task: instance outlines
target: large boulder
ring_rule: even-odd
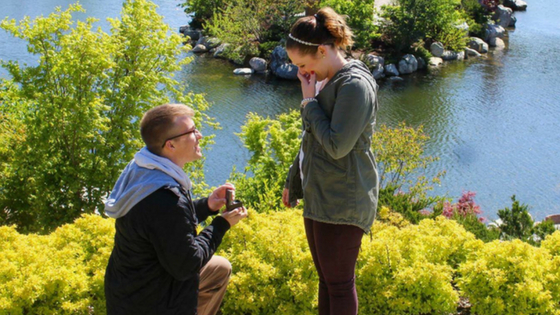
[[[231,45],[227,43],[224,43],[222,44],[216,48],[215,49],[213,55],[214,58],[225,58],[225,54],[224,54],[227,47]]]
[[[373,69],[377,68],[377,66],[381,64],[383,67],[384,63],[384,59],[383,57],[372,54],[368,54],[364,59],[364,63],[371,69]]]
[[[377,80],[385,77],[384,69],[384,65],[382,64],[378,64],[372,71],[373,78]]]
[[[510,27],[514,28],[516,25],[517,19],[516,17],[512,15],[510,22],[511,23],[507,26]]]
[[[233,73],[237,75],[249,75],[255,72],[254,71],[254,70],[250,68],[236,68],[238,69],[234,69]]]
[[[289,63],[289,59],[286,50],[281,46],[276,46],[271,55],[270,67],[273,73],[276,73],[276,69],[280,67],[280,66],[284,64]]]
[[[371,54],[368,54],[364,59],[364,63],[372,70],[372,74],[376,80],[383,78],[385,76],[384,71],[384,62],[385,62],[383,57]]]
[[[415,72],[418,68],[418,64],[417,60],[415,56],[411,54],[407,54],[400,60],[398,66],[398,70],[400,74],[409,74]]]
[[[267,69],[267,63],[265,59],[256,57],[253,57],[249,62],[249,64],[254,71],[258,73],[262,73],[266,71]]]
[[[451,51],[449,50],[445,50],[441,57],[442,59],[446,61],[457,60],[464,60],[464,55],[465,57],[464,51],[458,52]]]
[[[289,59],[286,50],[281,46],[277,46],[273,51],[271,55],[270,68],[273,74],[281,78],[293,80],[297,80],[298,67],[289,62]]]
[[[504,0],[503,3],[503,5],[510,8],[515,11],[525,11],[527,8],[527,4],[525,1],[521,0]]]
[[[387,64],[389,65],[385,65],[385,75],[389,77],[393,76],[397,76],[400,74],[397,68],[394,64]]]
[[[430,49],[431,54],[435,57],[441,57],[443,54],[445,49],[444,48],[443,44],[439,42],[435,42],[431,44]]]
[[[202,35],[202,31],[198,29],[193,29],[189,26],[187,25],[183,25],[185,26],[180,26],[179,31],[181,33],[185,36],[189,37],[191,41],[198,41],[199,39]]]
[[[276,72],[273,73],[280,78],[292,80],[297,80],[298,67],[290,63],[285,63],[276,68]]]
[[[513,14],[513,10],[510,8],[506,7],[502,5],[498,5],[494,14],[492,18],[497,24],[505,28],[505,27],[509,27]]]
[[[196,44],[199,45],[199,44],[205,46],[207,50],[210,50],[219,46],[220,46],[221,42],[218,38],[214,37],[207,37],[204,36],[200,37]]]
[[[422,57],[418,57],[417,59],[418,63],[418,70],[421,70],[426,68],[427,66],[426,62]]]
[[[482,56],[479,52],[474,49],[466,47],[465,49],[465,53],[466,57],[478,57]]]
[[[504,41],[500,38],[492,38],[494,39],[490,40],[489,44],[491,47],[495,47],[497,49],[505,49],[506,46],[505,45]]]
[[[487,53],[488,51],[488,45],[486,42],[479,38],[475,37],[471,37],[467,44],[468,47],[475,50],[480,53]]]
[[[208,51],[209,50],[205,46],[201,44],[197,44],[191,51],[194,53],[203,53]]]
[[[505,30],[502,26],[498,25],[487,25],[485,32],[486,37],[485,40],[487,42],[491,42],[489,41],[493,39],[491,38],[503,38],[505,34]]]
[[[436,67],[442,64],[443,63],[443,59],[438,57],[431,57],[429,61],[429,66],[433,66]]]

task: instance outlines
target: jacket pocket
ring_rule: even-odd
[[[334,160],[322,154],[324,152],[314,151],[310,159],[307,185],[304,189],[307,195],[312,194],[315,202],[319,205],[347,206],[349,194],[353,189],[349,184],[350,177],[348,173],[348,156],[338,160]]]

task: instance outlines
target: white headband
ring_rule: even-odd
[[[304,41],[299,39],[295,37],[290,33],[288,36],[293,40],[301,44],[311,46],[319,46],[322,44],[317,44],[309,42]]]

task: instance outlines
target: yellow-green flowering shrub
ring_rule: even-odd
[[[400,228],[405,227],[411,224],[403,215],[397,212],[392,211],[386,206],[379,206],[377,214],[377,221],[383,223]]]
[[[475,314],[505,314],[514,309],[520,314],[560,314],[560,256],[558,252],[559,232],[548,236],[540,248],[519,241],[483,243],[454,221],[441,217],[434,220],[426,219],[418,225],[395,224],[390,220],[374,223],[371,234],[364,236],[357,268],[357,285],[361,314],[442,314],[455,312],[459,294],[453,285],[456,280],[464,296],[469,298]],[[62,226],[49,235],[19,234],[14,227],[0,226],[0,314],[105,314],[104,275],[108,259],[113,246],[114,220],[94,215],[84,215],[73,223]],[[223,314],[315,314],[317,310],[317,276],[307,244],[301,210],[267,213],[253,213],[228,232],[217,254],[227,257],[232,262],[233,272],[222,309]]]
[[[462,276],[458,280],[458,286],[471,303],[473,313],[490,315],[497,314],[560,314],[560,308],[558,291],[559,273],[558,256],[555,260],[546,249],[534,247],[519,240],[502,242],[496,241],[486,244],[476,253],[469,257],[469,260],[460,266],[459,271]]]
[[[93,309],[97,313],[105,313],[105,300],[103,290],[103,279],[108,258],[112,245],[113,230],[114,221],[94,215],[85,215],[73,224],[65,225],[49,235],[44,236],[35,234],[25,235],[19,234],[14,227],[0,226],[0,297],[0,314],[88,314]]]
[[[549,253],[555,256],[560,256],[560,231],[557,231],[552,234],[547,236],[543,242],[541,243],[541,247],[546,249],[550,252]]]
[[[222,250],[216,253],[229,259],[233,267],[233,272],[224,301],[222,309],[224,314],[312,314],[316,313],[318,280],[306,239],[301,211],[295,210],[264,214],[252,212],[247,219],[241,222],[229,231],[221,246]]]
[[[419,225],[410,225],[400,229],[384,223],[375,223],[370,236],[364,237],[357,270],[357,287],[360,300],[360,314],[435,314],[456,311],[459,296],[452,284],[455,266],[464,261],[468,253],[474,251],[482,245],[472,234],[467,232],[456,222],[439,217],[435,220],[428,219],[421,221]]]

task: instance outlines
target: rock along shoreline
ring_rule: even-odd
[[[359,53],[357,58],[363,61],[370,69],[376,80],[387,79],[393,81],[401,81],[403,75],[407,75],[424,69],[443,66],[447,61],[461,60],[483,57],[491,50],[496,51],[507,49],[503,37],[507,35],[507,29],[514,29],[517,21],[513,11],[526,11],[527,3],[522,0],[505,0],[503,5],[498,6],[492,18],[494,24],[487,25],[485,31],[485,38],[469,37],[466,48],[459,52],[448,50],[439,42],[432,43],[429,49],[432,56],[429,60],[425,60],[421,57],[410,54],[404,55],[397,63],[386,63],[386,58],[373,52],[367,53]],[[248,65],[235,63],[242,67],[233,70],[233,74],[239,75],[265,74],[270,73],[279,78],[290,80],[297,80],[298,67],[291,63],[284,47],[279,45],[272,51],[269,60],[255,56],[249,60]],[[193,47],[191,51],[195,54],[210,54],[215,58],[227,59],[223,53],[230,44],[222,43],[219,39],[203,36],[202,30],[192,29],[188,26],[181,26],[179,32],[190,39],[190,43]],[[468,33],[468,28],[466,24],[456,26]]]

